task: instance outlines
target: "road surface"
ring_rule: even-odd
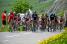
[[[56,34],[60,33],[62,32],[0,32],[0,44],[36,44],[40,41],[47,38]]]

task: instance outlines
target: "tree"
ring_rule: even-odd
[[[32,5],[31,7],[28,2],[21,0],[16,1],[16,5],[15,3],[13,10],[17,13],[25,13],[28,9],[32,9]]]

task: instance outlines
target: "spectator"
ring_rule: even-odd
[[[4,10],[4,12],[2,14],[2,28],[4,28],[6,24],[6,10]]]

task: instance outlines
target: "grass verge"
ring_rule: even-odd
[[[40,41],[38,44],[67,44],[67,27],[64,28],[65,31],[64,32],[51,37],[45,40]]]

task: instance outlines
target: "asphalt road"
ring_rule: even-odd
[[[60,33],[62,32],[0,32],[0,44],[36,44],[43,39],[45,39],[56,34]]]

